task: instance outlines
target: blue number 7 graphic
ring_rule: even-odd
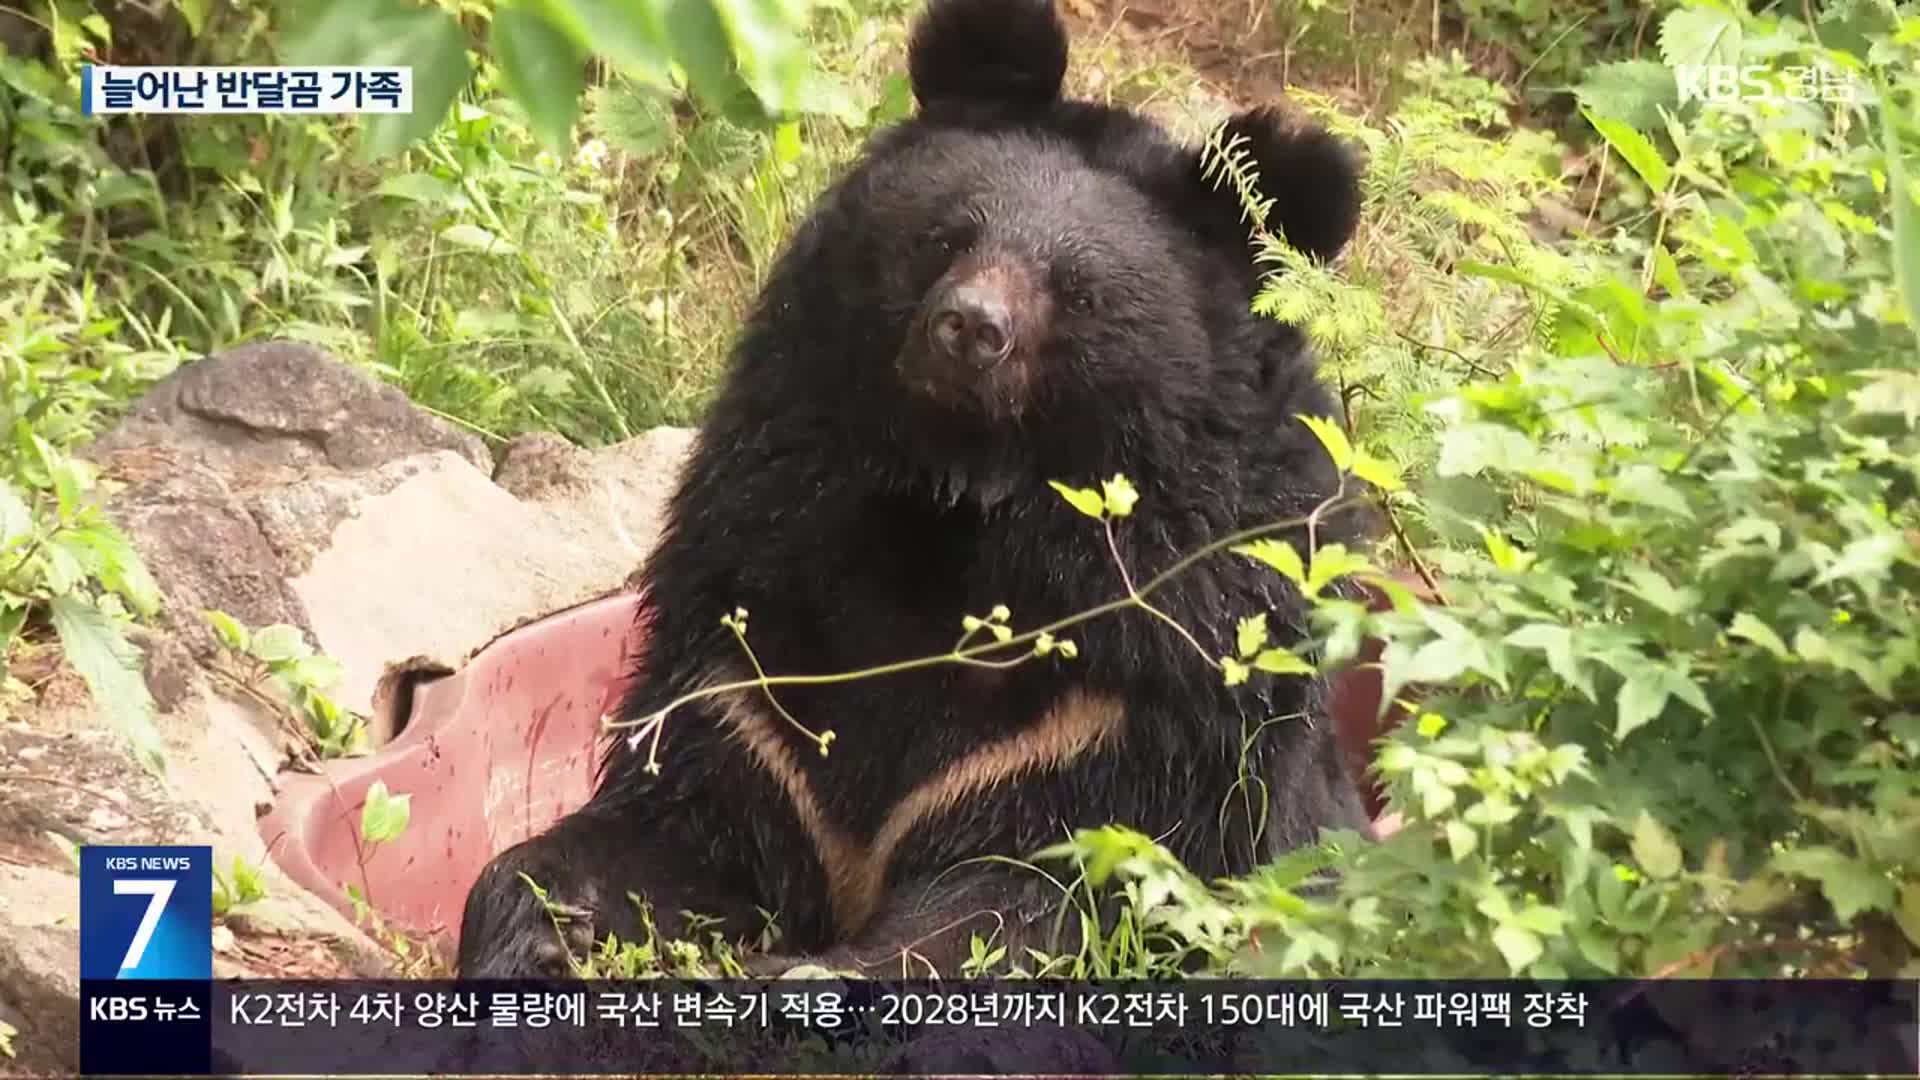
[[[115,895],[136,894],[150,896],[148,904],[120,966],[121,971],[137,968],[156,928],[176,883],[170,879],[117,879],[112,882]]]

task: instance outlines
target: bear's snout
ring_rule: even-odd
[[[932,346],[942,358],[984,369],[997,365],[1011,354],[1014,341],[1014,327],[1009,302],[993,282],[976,278],[952,284],[933,295],[930,311],[929,330]]]

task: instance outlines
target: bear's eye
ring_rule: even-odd
[[[1076,289],[1069,292],[1066,297],[1066,305],[1069,311],[1080,315],[1090,314],[1093,309],[1093,299],[1090,293],[1082,289]]]
[[[962,226],[942,225],[928,230],[919,237],[920,248],[925,252],[943,257],[951,257],[965,248],[968,239]]]

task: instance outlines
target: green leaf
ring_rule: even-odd
[[[254,633],[250,652],[260,660],[272,663],[293,660],[310,654],[311,650],[299,629],[287,624],[275,624],[259,629]]]
[[[1101,493],[1091,489],[1073,488],[1056,481],[1049,481],[1049,485],[1065,499],[1074,509],[1091,518],[1103,519],[1105,510],[1105,501]]]
[[[1573,930],[1572,937],[1583,958],[1607,974],[1617,976],[1620,972],[1619,942],[1602,927],[1589,926]]]
[[[733,122],[748,124],[760,106],[753,87],[744,79],[738,68],[732,42],[715,0],[663,0],[665,10],[664,25],[672,57],[685,73],[695,93]]]
[[[209,0],[173,0],[189,27],[191,35],[196,38],[200,37],[204,30],[207,18]]]
[[[1642,811],[1637,820],[1631,842],[1631,850],[1636,863],[1652,878],[1665,880],[1678,875],[1683,868],[1682,853],[1670,833],[1648,811]]]
[[[378,114],[368,119],[362,153],[371,160],[393,155],[437,129],[472,73],[465,32],[449,13],[436,8],[412,8],[379,20],[376,40],[365,56],[347,62],[371,66],[410,65],[413,70],[413,106],[410,114]]]
[[[1492,941],[1507,962],[1512,973],[1518,975],[1529,967],[1544,954],[1544,946],[1539,937],[1526,929],[1510,924],[1495,927],[1492,933]]]
[[[9,549],[24,541],[34,528],[31,510],[10,479],[0,479],[0,550]]]
[[[1266,644],[1268,637],[1267,615],[1263,612],[1240,620],[1236,629],[1236,649],[1238,657],[1243,659],[1252,656]]]
[[[1884,84],[1880,88],[1880,113],[1887,167],[1889,197],[1892,201],[1892,215],[1896,282],[1906,305],[1910,328],[1920,342],[1920,208],[1915,207],[1920,196],[1906,179],[1905,150],[1900,139],[1891,102],[1896,99]]]
[[[1318,596],[1323,589],[1337,579],[1361,573],[1371,568],[1370,562],[1362,555],[1349,551],[1343,544],[1331,543],[1322,545],[1315,549],[1303,588],[1308,596]]]
[[[1253,666],[1266,673],[1276,675],[1310,675],[1315,671],[1314,667],[1289,650],[1276,648],[1262,651],[1253,662]]]
[[[49,616],[68,661],[86,683],[96,706],[102,709],[129,744],[140,763],[156,775],[165,774],[164,747],[155,721],[156,710],[145,680],[141,650],[126,638],[121,627],[93,605],[75,595],[60,595],[49,601]]]
[[[203,612],[203,616],[210,625],[223,647],[237,653],[249,652],[250,636],[245,626],[231,616],[222,611],[209,609]]]
[[[1631,583],[1629,590],[1663,613],[1676,616],[1686,613],[1698,603],[1698,595],[1690,588],[1677,588],[1660,573],[1644,566],[1629,566],[1623,571]]]
[[[1266,538],[1235,546],[1232,550],[1236,553],[1252,558],[1269,566],[1297,585],[1305,586],[1306,572],[1299,552],[1293,545],[1276,539]]]
[[[456,246],[488,254],[516,254],[519,249],[514,243],[472,223],[457,223],[441,231],[440,238]]]
[[[1664,19],[1658,33],[1658,44],[1663,62],[1670,68],[1695,65],[1737,65],[1741,62],[1742,30],[1737,17],[1726,11],[1702,6],[1676,9]]]
[[[1454,862],[1460,862],[1476,849],[1478,842],[1478,834],[1473,828],[1458,820],[1446,822],[1445,831],[1451,857]]]
[[[1660,470],[1644,465],[1635,465],[1622,470],[1611,482],[1609,490],[1614,499],[1662,510],[1683,519],[1692,519],[1693,511],[1681,493]]]
[[[1868,382],[1849,396],[1856,408],[1865,413],[1901,416],[1910,427],[1920,422],[1920,373],[1892,370],[1868,370],[1860,373]]]
[[[1106,511],[1114,517],[1127,517],[1139,499],[1139,494],[1128,479],[1122,475],[1116,475],[1103,483],[1103,504]]]
[[[1598,701],[1590,673],[1581,665],[1574,652],[1572,632],[1566,627],[1544,623],[1533,623],[1512,632],[1504,640],[1508,646],[1538,650],[1544,653],[1550,670],[1565,683],[1581,691],[1589,701]]]
[[[662,14],[665,5],[649,0],[552,0],[543,7],[547,17],[566,31],[579,46],[588,47],[611,62],[619,73],[658,90],[672,90],[671,55]]]
[[[1659,668],[1650,665],[1628,677],[1617,698],[1615,738],[1623,739],[1659,716],[1670,696],[1670,692]]]
[[[1362,452],[1355,454],[1352,470],[1355,476],[1381,490],[1390,492],[1401,490],[1404,484],[1395,466],[1390,461]]]
[[[390,793],[384,781],[376,780],[369,789],[364,800],[361,827],[362,838],[370,843],[388,842],[402,834],[410,819],[410,794],[395,796]]]
[[[1729,636],[1750,641],[1772,653],[1776,658],[1784,660],[1791,659],[1792,655],[1784,641],[1768,625],[1752,614],[1741,611],[1731,622],[1727,632]]]
[[[1591,111],[1583,110],[1589,122],[1606,141],[1656,194],[1665,190],[1670,177],[1669,167],[1656,147],[1643,135],[1623,122],[1595,115]]]
[[[1777,870],[1818,881],[1838,920],[1846,924],[1862,911],[1891,909],[1895,899],[1895,888],[1891,879],[1883,872],[1859,859],[1851,857],[1832,847],[1816,846],[1781,852],[1772,859],[1772,867]]]
[[[1226,685],[1230,687],[1244,684],[1250,678],[1251,670],[1248,666],[1233,658],[1228,657],[1221,660],[1222,667]]]
[[[1347,436],[1340,426],[1328,420],[1302,414],[1297,418],[1309,428],[1328,452],[1336,469],[1343,473],[1349,471],[1354,461],[1354,450]]]
[[[517,5],[499,8],[493,16],[490,43],[506,90],[526,109],[533,132],[549,149],[560,150],[568,145],[585,83],[585,50],[558,27],[534,11]]]
[[[1626,60],[1589,67],[1574,91],[1578,102],[1596,115],[1623,123],[1642,131],[1656,130],[1660,123],[1660,108],[1678,108],[1678,90],[1673,71],[1665,65],[1648,60]]]

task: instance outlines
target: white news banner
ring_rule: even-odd
[[[139,113],[197,114],[411,114],[413,82],[411,66],[379,67],[327,66],[123,66],[87,65],[82,69],[81,110],[88,115]]]

